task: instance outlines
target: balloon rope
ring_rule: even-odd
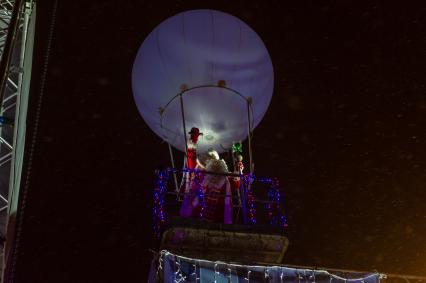
[[[251,137],[251,131],[252,133],[251,124],[250,110],[251,102],[251,98],[250,96],[247,100],[247,104],[248,122],[248,138],[249,156],[249,168],[251,175],[253,172],[252,152]]]
[[[175,168],[174,158],[172,148],[170,144],[171,143],[168,143],[169,153],[170,154],[171,164],[172,168]],[[179,189],[177,179],[176,172],[173,172],[174,181],[175,187],[176,192],[179,192]]]
[[[184,113],[184,106],[183,102],[182,93],[179,94],[180,100],[181,110],[182,120],[183,128],[183,132],[185,144],[185,153],[187,157],[188,155],[188,148],[186,132],[185,116]],[[186,168],[187,166],[187,159],[186,161]]]
[[[249,166],[250,174],[253,174],[252,154],[251,139],[251,119],[250,114],[251,98],[250,96],[247,100],[247,104],[248,124],[248,138],[249,158]],[[243,201],[242,200],[243,210],[243,216],[244,224],[247,224],[247,205],[248,195],[251,189],[251,186],[249,178],[244,178],[244,185],[242,193]]]

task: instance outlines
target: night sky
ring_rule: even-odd
[[[426,100],[426,8],[401,5],[356,4],[359,1],[331,1],[321,4],[311,1],[232,1],[62,1],[58,3],[37,132],[35,137],[36,106],[39,102],[53,5],[44,0],[38,8],[35,54],[27,137],[28,144],[35,143],[16,269],[18,282],[145,282],[151,254],[147,249],[152,247],[150,203],[155,167],[169,165],[168,148],[148,127],[138,113],[131,90],[131,69],[139,46],[152,29],[168,17],[186,10],[204,8],[217,9],[239,17],[259,34],[270,53],[275,73],[274,94],[268,112],[254,133],[254,156],[257,174],[279,177],[284,189],[284,202],[289,222],[287,234],[291,244],[284,259],[284,263],[408,274],[426,275]],[[29,169],[27,156],[24,172]]]

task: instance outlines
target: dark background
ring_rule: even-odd
[[[287,232],[291,243],[284,263],[396,273],[426,275],[426,191],[426,98],[425,94],[426,72],[426,8],[400,5],[359,4],[355,1],[330,1],[320,4],[315,1],[270,1],[266,2],[222,1],[60,1],[57,6],[52,42],[49,52],[47,42],[53,11],[53,1],[38,2],[35,55],[28,126],[28,144],[36,143],[31,169],[26,161],[24,171],[31,170],[23,221],[15,272],[19,282],[145,282],[151,255],[147,248],[152,247],[150,197],[156,166],[169,163],[167,146],[144,123],[133,101],[131,86],[131,68],[139,46],[151,30],[168,17],[185,10],[203,8],[217,9],[237,16],[253,28],[263,39],[270,53],[275,71],[275,89],[271,105],[264,119],[255,131],[254,152],[257,174],[279,177],[285,190],[285,204],[290,225]],[[45,53],[49,53],[38,131],[33,131],[41,92],[41,79],[46,61]]]

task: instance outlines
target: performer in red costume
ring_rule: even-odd
[[[197,214],[196,209],[198,205],[198,200],[196,192],[196,187],[193,181],[194,181],[195,174],[191,172],[192,173],[184,173],[184,178],[185,182],[182,190],[184,191],[185,197],[180,210],[180,216],[187,217],[194,216]],[[198,160],[197,155],[197,145],[199,136],[202,135],[197,127],[193,127],[189,133],[190,137],[187,146],[187,160],[186,169],[193,169],[204,168]]]
[[[201,133],[200,133],[198,128],[194,127],[193,127],[189,133],[190,135],[190,140],[188,141],[187,158],[187,168],[190,169],[195,169],[199,163],[198,161],[197,163],[197,145],[199,136],[203,134]]]

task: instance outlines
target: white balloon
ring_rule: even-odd
[[[216,10],[194,10],[180,13],[164,21],[151,32],[141,45],[135,60],[132,73],[132,83],[134,98],[140,113],[145,121],[156,134],[179,150],[185,151],[180,96],[182,84],[189,89],[182,94],[183,105],[187,134],[193,126],[199,128],[203,135],[199,140],[198,147],[200,151],[212,148],[221,153],[234,142],[245,140],[248,135],[248,120],[247,99],[251,97],[251,128],[254,129],[262,119],[269,105],[273,90],[273,68],[267,49],[259,36],[246,24],[234,16]],[[220,80],[226,81],[226,88],[217,86]]]

